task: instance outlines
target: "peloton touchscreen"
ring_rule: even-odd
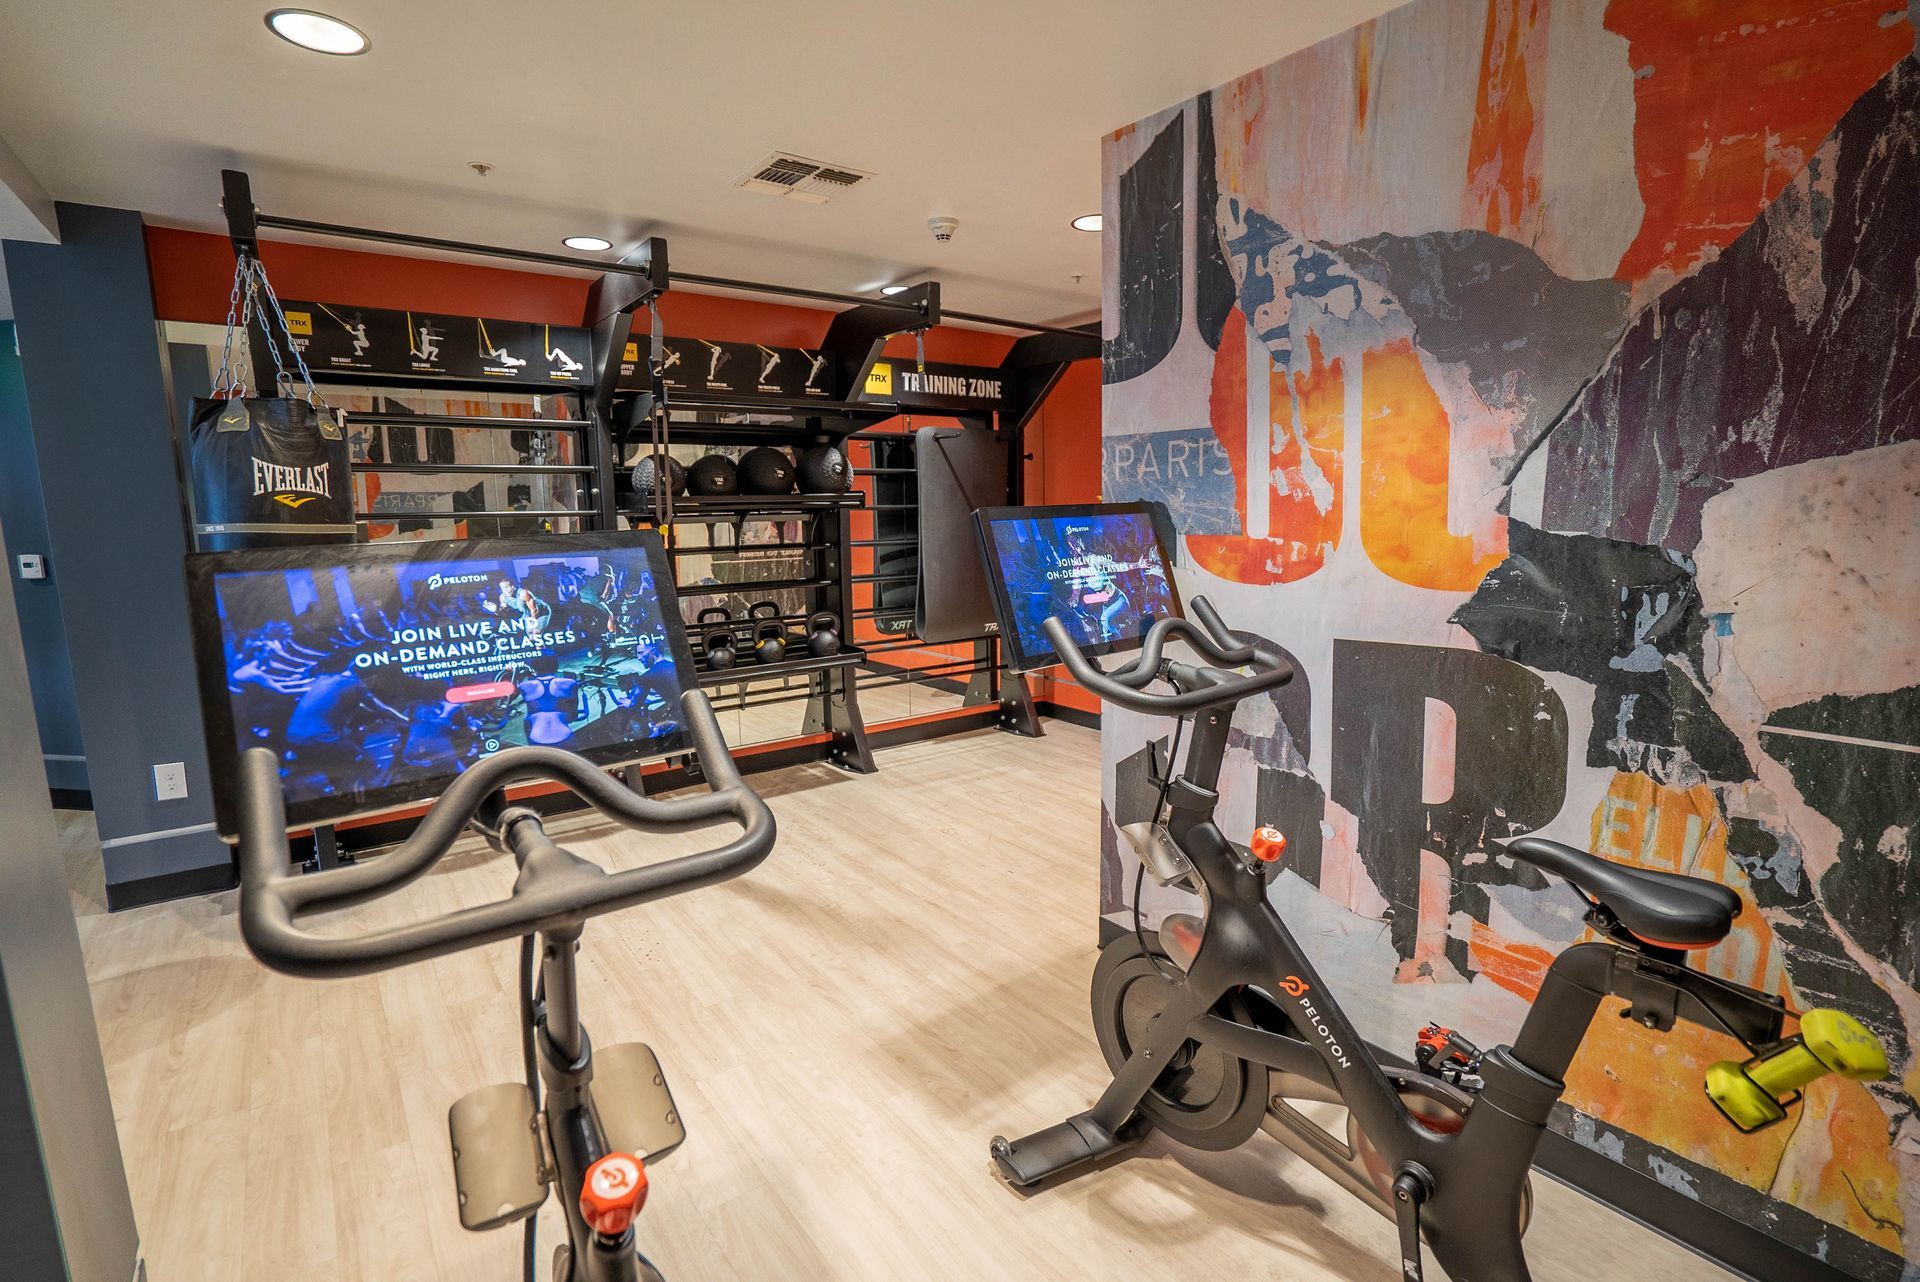
[[[269,747],[279,759],[290,824],[325,822],[433,797],[466,767],[502,749],[523,745],[559,746],[607,766],[685,750],[679,695],[691,664],[659,538],[643,533],[384,545],[332,546],[191,556],[188,562],[219,831],[232,834],[232,782],[240,751]]]
[[[1137,649],[1155,621],[1181,614],[1178,596],[1158,532],[1159,522],[1153,505],[1136,503],[1089,506],[986,508],[974,513],[999,619],[999,631],[1012,667],[1023,672],[1059,662],[1042,628],[1047,618],[1058,617],[1086,652],[1097,655]]]

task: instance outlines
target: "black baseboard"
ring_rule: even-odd
[[[879,749],[924,741],[995,725],[1000,715],[998,704],[979,704],[964,710],[965,715],[949,715],[905,725],[893,726],[882,725],[868,731],[869,747]]]
[[[49,788],[50,801],[53,809],[85,811],[93,810],[93,799],[89,789],[55,788]]]
[[[236,868],[230,863],[200,867],[162,875],[109,884],[105,886],[108,911],[118,911],[176,899],[221,892],[233,888],[238,884]]]
[[[1035,704],[1036,710],[1041,716],[1056,719],[1087,728],[1098,730],[1101,724],[1100,714],[1048,700],[1037,700]]]

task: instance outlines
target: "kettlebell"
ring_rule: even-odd
[[[807,624],[808,632],[806,643],[808,654],[814,657],[825,657],[838,653],[840,646],[837,617],[831,613],[821,612],[810,617]]]
[[[787,648],[785,628],[781,618],[781,607],[775,602],[768,600],[754,603],[749,607],[749,619],[754,621],[752,634],[756,661],[763,664],[773,664],[784,660]]]
[[[725,607],[708,607],[700,611],[696,618],[696,626],[705,627],[710,617],[716,616],[722,622],[704,633],[702,641],[703,658],[709,670],[723,670],[733,667],[736,661],[736,641],[731,629],[732,617]]]

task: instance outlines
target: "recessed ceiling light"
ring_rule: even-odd
[[[883,286],[880,291],[883,295],[891,296],[906,292],[909,286],[897,284],[892,285]]]
[[[603,238],[594,236],[571,236],[563,239],[563,244],[570,249],[587,252],[598,252],[607,250],[611,248],[611,242]]]
[[[1079,216],[1073,219],[1070,225],[1076,230],[1087,232],[1100,232],[1103,228],[1103,216],[1098,213]]]
[[[304,9],[283,8],[270,11],[265,16],[265,22],[274,33],[289,42],[311,51],[332,55],[347,56],[363,54],[370,48],[370,37],[352,25],[332,16]]]

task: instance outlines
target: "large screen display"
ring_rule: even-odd
[[[1153,622],[1182,613],[1152,505],[1136,503],[1089,506],[984,508],[974,514],[999,619],[1000,634],[1011,667],[1022,672],[1059,662],[1042,629],[1046,619],[1057,617],[1086,652],[1097,655],[1138,648]]]
[[[233,779],[240,750],[269,747],[279,759],[290,824],[322,823],[431,798],[468,766],[502,749],[529,744],[561,747],[608,765],[683,751],[679,692],[692,666],[659,536],[644,532],[392,545],[328,546],[190,556],[188,569],[219,830],[234,834]]]

